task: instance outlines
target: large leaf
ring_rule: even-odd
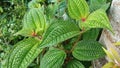
[[[98,10],[97,10],[90,14],[85,22],[80,22],[79,26],[80,26],[81,29],[86,29],[87,30],[91,28],[103,28],[107,29],[111,31],[113,31],[108,18],[104,10],[100,9]]]
[[[79,28],[75,23],[67,21],[57,21],[53,23],[52,23],[47,30],[43,38],[43,40],[40,45],[40,47],[43,47],[41,48],[45,47],[49,47],[61,42],[73,37],[80,34]]]
[[[25,36],[31,36],[38,35],[42,35],[45,30],[46,26],[46,23],[45,16],[40,8],[32,8],[32,10],[31,8],[29,12],[28,10],[28,12],[24,17],[23,22],[23,26],[22,30],[15,34],[19,34]]]
[[[100,9],[107,10],[110,4],[111,3],[107,3],[107,0],[90,0],[90,11],[92,12],[96,10],[102,8]]]
[[[91,40],[83,40],[79,42],[78,43],[74,49],[72,53],[74,57],[80,60],[84,60],[88,61],[100,58],[105,56],[105,52],[103,51],[102,46],[99,42]]]
[[[86,18],[88,16],[89,12],[89,8],[87,2],[84,0],[68,0],[68,11],[71,18],[75,19],[79,19]]]
[[[66,68],[86,68],[84,66],[80,61],[76,60],[72,60],[68,62],[66,66]]]
[[[40,68],[61,68],[63,63],[64,63],[64,61],[66,57],[66,53],[63,51],[59,49],[53,48],[49,50],[43,57],[41,61]]]
[[[9,56],[7,60],[7,66],[6,64],[7,67],[5,68],[27,68],[27,67],[38,55],[42,50],[43,49],[39,49],[37,48],[39,43],[41,42],[37,39],[32,38],[28,38],[28,39],[23,40],[15,45],[15,46],[12,51],[11,51]]]

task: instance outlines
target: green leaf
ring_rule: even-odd
[[[84,66],[80,61],[76,60],[72,60],[68,62],[66,66],[66,68],[86,68]]]
[[[46,21],[45,16],[40,8],[32,8],[32,10],[31,8],[29,12],[28,10],[28,12],[24,17],[23,22],[23,26],[22,30],[15,34],[19,34],[25,36],[33,36],[33,34],[38,35],[42,35],[44,32],[46,28]]]
[[[10,53],[8,57],[7,61],[6,65],[7,63],[6,67],[7,66],[6,68],[27,68],[27,67],[38,55],[42,50],[43,49],[38,49],[38,44],[41,42],[37,39],[33,38],[29,38],[24,40],[23,40],[19,42],[16,44],[15,45],[15,46],[11,52]]]
[[[62,17],[65,13],[67,7],[66,2],[66,0],[64,0],[61,2],[60,3],[58,7],[60,8],[57,8],[57,9],[56,13],[57,11],[56,16],[58,17]]]
[[[118,52],[113,48],[110,48],[110,50],[112,54],[114,56],[114,60],[115,59],[118,61],[116,62],[120,62],[120,56]]]
[[[107,10],[110,5],[110,3],[107,3],[107,0],[90,0],[90,11],[92,12],[96,10],[102,8],[100,9]]]
[[[63,51],[59,49],[53,48],[49,50],[43,57],[41,61],[40,68],[61,68],[63,63],[64,63],[64,61],[66,57],[66,53]]]
[[[39,3],[35,1],[31,1],[28,3],[28,7],[31,8],[40,8],[41,7],[40,3]]]
[[[67,21],[63,21],[59,20],[61,21],[56,21],[50,25],[43,37],[43,40],[40,45],[41,48],[48,47],[52,46],[58,43],[62,42],[75,36],[80,34],[80,32],[79,28],[75,23]]]
[[[71,18],[75,19],[79,19],[86,18],[88,16],[89,12],[89,8],[87,2],[84,0],[68,0],[68,11]]]
[[[52,20],[50,19],[54,18],[59,5],[56,3],[53,5],[54,4],[49,4],[45,10],[46,10],[46,14],[48,18],[48,19]]]
[[[95,28],[97,29],[91,29],[87,31],[83,34],[83,40],[97,40],[98,37],[101,29]]]
[[[105,11],[101,9],[100,9],[98,10],[97,10],[90,14],[85,22],[80,22],[79,25],[81,29],[83,29],[87,30],[91,28],[104,28],[110,30],[112,32],[113,32],[112,27],[110,24],[110,23]]]
[[[115,58],[114,57],[111,52],[110,52],[104,48],[103,49],[107,56],[111,61],[114,61]]]
[[[74,57],[80,60],[87,61],[89,61],[100,58],[105,56],[105,52],[103,51],[102,46],[99,42],[92,40],[83,40],[79,42],[78,43],[74,49],[72,53]]]
[[[102,68],[113,68],[115,64],[113,62],[109,62],[105,64]]]

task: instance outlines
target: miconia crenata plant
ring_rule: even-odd
[[[97,40],[101,29],[97,29],[100,28],[104,28],[109,30],[113,32],[112,28],[109,22],[109,20],[105,11],[106,11],[107,7],[104,10],[103,6],[99,6],[99,7],[94,9],[94,11],[89,8],[89,6],[94,6],[90,4],[85,0],[32,0],[28,5],[28,10],[25,15],[23,19],[23,28],[14,35],[21,35],[26,37],[27,38],[23,40],[14,45],[14,47],[10,52],[7,58],[6,64],[6,68],[32,68],[30,67],[33,62],[36,67],[37,68],[87,68],[83,62],[87,60],[86,64],[89,61],[95,60],[101,58],[105,56],[105,53],[103,49],[102,50],[102,46]],[[105,6],[106,5],[106,1],[100,2],[100,4],[104,2],[105,2]]]
[[[47,22],[46,24],[46,19],[44,13],[43,15],[42,9],[38,8],[31,8],[26,14],[23,19],[23,26],[22,30],[15,34],[19,34],[25,36],[32,36],[41,35],[45,32],[46,26]]]

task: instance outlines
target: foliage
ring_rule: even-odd
[[[18,5],[19,1],[15,0],[17,1],[11,1],[11,3],[16,3],[17,5],[12,8],[8,11],[2,10],[3,8],[0,9],[2,15],[0,19],[2,20],[0,21],[5,23],[0,23],[1,29],[0,27],[1,33],[1,40],[5,40],[1,42],[1,46],[2,44],[1,51],[5,51],[3,49],[3,45],[12,46],[12,48],[8,48],[9,53],[6,53],[6,59],[3,60],[5,64],[1,64],[3,68],[63,68],[83,68],[87,67],[80,61],[92,61],[101,58],[105,56],[105,52],[103,51],[102,46],[97,40],[101,29],[97,28],[102,28],[107,29],[113,32],[112,28],[109,22],[106,12],[105,12],[109,5],[107,4],[105,0],[103,0],[99,2],[99,6],[95,7],[92,6],[95,6],[91,3],[95,2],[91,0],[85,1],[87,0],[33,0],[29,2],[25,1],[27,0],[23,0]],[[5,26],[9,23],[14,23],[13,30],[17,30],[13,32],[12,33],[7,31],[11,29],[12,28],[7,28],[11,26],[10,24],[8,27]],[[10,17],[9,15],[7,15],[9,11],[11,16],[12,15],[14,16]],[[103,4],[108,6],[106,7],[100,5]],[[7,44],[6,42],[5,36],[7,39]],[[21,22],[23,23],[21,27]]]
[[[107,57],[111,60],[109,62],[105,64],[102,68],[111,68],[111,67],[115,68],[119,68],[120,66],[120,57],[119,59],[120,56],[118,52],[113,48],[111,48],[108,50],[107,50],[104,48],[103,48],[105,52],[107,55]]]

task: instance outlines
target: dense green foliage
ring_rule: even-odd
[[[0,60],[0,64],[1,68],[86,68],[90,67],[90,65],[84,66],[88,63],[89,63],[94,60],[101,58],[105,56],[105,52],[102,48],[102,44],[101,44],[97,41],[99,37],[99,34],[102,28],[106,29],[112,32],[113,32],[112,28],[109,22],[106,12],[110,4],[105,0],[53,0],[34,0],[30,1],[24,0],[20,1],[11,0],[13,1],[6,1],[8,2],[3,1],[3,3],[9,3],[8,7],[1,5],[0,8]],[[97,4],[92,4],[95,3]],[[83,62],[85,63],[84,65]]]

